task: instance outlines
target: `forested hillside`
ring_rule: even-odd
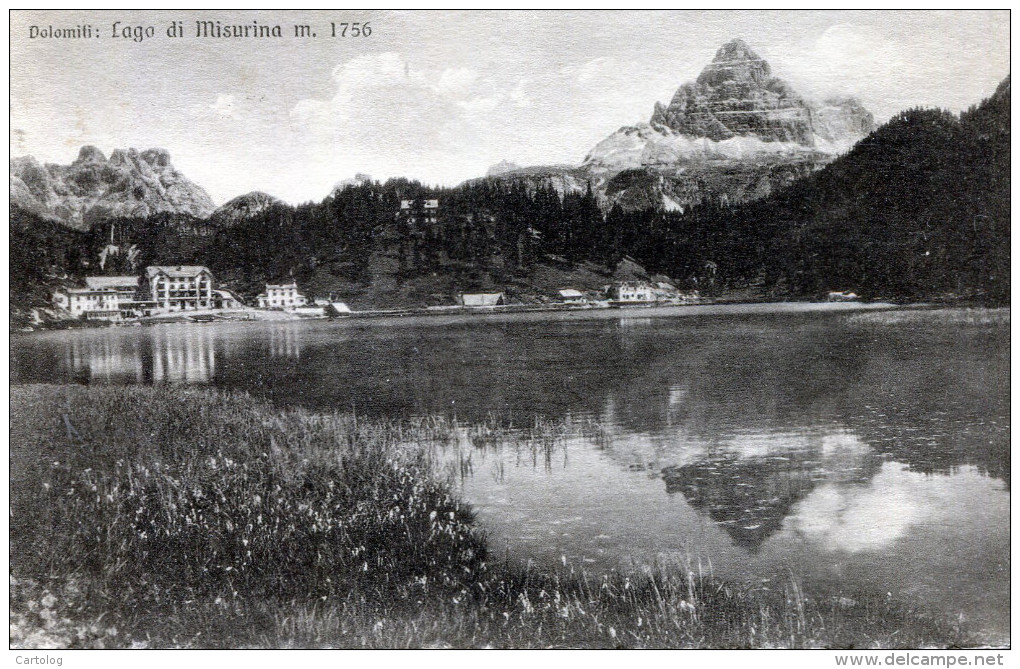
[[[11,206],[11,313],[47,304],[50,285],[90,273],[136,272],[147,264],[205,264],[221,283],[252,299],[267,282],[295,278],[311,296],[341,295],[359,307],[445,304],[459,291],[497,289],[526,300],[568,286],[592,290],[609,281],[619,262],[628,255],[649,271],[672,276],[680,287],[711,291],[754,286],[761,293],[777,297],[816,297],[827,290],[852,290],[866,297],[902,299],[960,299],[999,304],[1009,301],[1010,182],[1010,85],[1008,77],[992,97],[958,117],[944,111],[915,109],[902,112],[828,166],[763,199],[734,207],[715,201],[682,212],[601,210],[593,191],[560,194],[552,188],[496,179],[475,180],[454,188],[430,188],[413,181],[362,182],[339,189],[323,201],[293,207],[265,197],[252,214],[221,220],[169,213],[105,221],[82,233]],[[402,200],[438,199],[441,204],[435,225],[411,226],[397,215]]]
[[[945,111],[917,109],[902,112],[827,167],[762,200],[732,208],[713,203],[679,214],[609,212],[607,232],[623,249],[650,268],[683,277],[696,276],[706,265],[717,268],[719,281],[732,287],[758,283],[776,295],[814,296],[825,290],[853,290],[866,296],[908,299],[947,297],[1001,304],[1009,299],[1010,187],[1010,85],[1008,77],[989,100],[957,117]]]

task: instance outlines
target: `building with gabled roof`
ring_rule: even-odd
[[[53,296],[54,305],[70,312],[73,316],[93,320],[103,320],[116,321],[132,317],[139,284],[138,276],[91,276],[83,278],[86,286],[82,288],[63,288],[56,291]]]
[[[145,287],[142,292],[163,311],[181,311],[214,308],[213,276],[210,270],[203,266],[148,266],[145,275]]]
[[[266,292],[257,296],[258,304],[259,308],[283,308],[285,309],[305,306],[308,302],[306,297],[299,292],[296,282],[291,281],[285,284],[266,284]]]

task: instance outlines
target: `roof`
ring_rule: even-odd
[[[86,286],[90,289],[105,289],[123,287],[129,286],[133,288],[137,287],[139,280],[138,276],[96,276],[94,277],[85,277]]]
[[[573,297],[575,298],[584,296],[583,293],[575,289],[564,289],[559,291],[559,295],[563,297]]]
[[[266,286],[267,290],[270,289],[276,289],[293,288],[297,289],[297,284],[293,280],[289,283],[283,284],[273,284],[267,283]]]
[[[503,297],[503,292],[498,293],[466,293],[462,294],[462,301],[465,306],[490,306],[498,304]]]
[[[151,278],[159,274],[164,274],[172,278],[187,278],[194,277],[203,272],[211,274],[210,270],[203,266],[150,266],[146,268],[147,277]]]

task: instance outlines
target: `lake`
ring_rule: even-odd
[[[795,579],[812,592],[877,593],[959,619],[994,643],[1009,642],[1010,354],[1008,310],[995,319],[954,319],[948,311],[874,311],[803,304],[675,308],[295,322],[182,324],[38,333],[11,337],[12,382],[70,382],[99,384],[178,383],[247,390],[281,405],[348,410],[375,417],[452,416],[465,426],[484,421],[521,425],[548,418],[600,424],[600,434],[570,437],[542,451],[484,446],[471,449],[471,472],[456,482],[475,509],[495,552],[518,562],[581,569],[639,569],[677,562],[694,571],[781,589]]]

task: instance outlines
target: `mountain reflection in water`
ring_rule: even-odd
[[[757,549],[766,538],[779,530],[792,507],[824,482],[867,482],[881,464],[870,449],[850,434],[840,433],[809,438],[795,435],[751,435],[736,439],[725,447],[705,453],[702,458],[689,464],[667,466],[660,471],[668,494],[682,493],[694,508],[704,512],[727,531],[736,543],[751,550]]]
[[[469,445],[474,474],[459,483],[494,546],[523,561],[592,563],[607,568],[675,560],[704,560],[721,577],[756,580],[794,572],[807,583],[890,592],[974,619],[1009,637],[1009,322],[989,325],[950,324],[921,314],[904,324],[856,322],[839,313],[720,314],[708,315],[677,318],[552,314],[521,317],[353,320],[334,323],[229,323],[44,333],[11,339],[12,382],[186,383],[249,391],[282,406],[298,405],[314,410],[347,410],[387,419],[442,414],[466,426],[485,421],[517,426],[537,420],[595,421],[600,438],[575,438],[541,453],[506,453],[490,444]]]

